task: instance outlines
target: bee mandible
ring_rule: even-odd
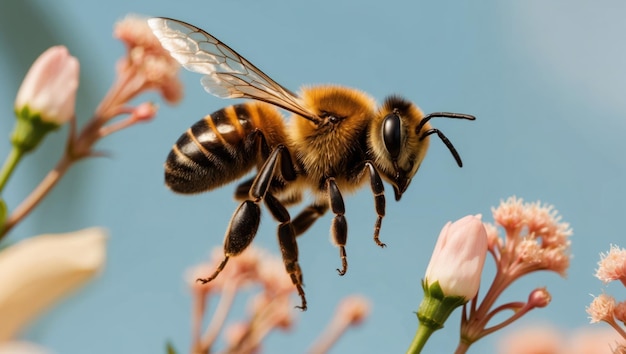
[[[252,241],[259,226],[262,201],[278,223],[278,239],[286,270],[301,298],[300,309],[306,310],[307,305],[298,258],[297,237],[302,234],[329,209],[333,214],[330,233],[339,250],[341,262],[340,276],[347,271],[346,245],[348,229],[345,213],[343,194],[354,192],[369,182],[377,215],[373,238],[377,245],[384,247],[379,234],[385,210],[384,180],[393,187],[396,200],[400,200],[424,158],[428,148],[430,135],[436,134],[447,146],[460,168],[463,163],[455,148],[443,133],[429,124],[430,119],[440,117],[474,120],[472,115],[443,112],[425,114],[413,103],[397,95],[388,96],[380,106],[367,94],[356,89],[332,85],[304,87],[298,95],[281,86],[243,57],[216,38],[201,29],[181,21],[165,18],[150,18],[148,24],[165,49],[186,69],[203,75],[201,83],[207,92],[221,98],[246,98],[254,100],[224,108],[204,117],[185,132],[174,145],[165,162],[165,183],[175,192],[188,194],[208,191],[242,178],[256,167],[256,174],[236,187],[235,198],[242,201],[231,218],[224,240],[224,258],[212,275],[198,280],[205,283],[217,277],[230,258],[243,252]],[[313,201],[293,219],[286,208],[300,202],[304,191],[311,192]],[[286,124],[278,108],[291,112],[292,116]]]

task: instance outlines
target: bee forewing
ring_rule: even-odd
[[[248,98],[255,99],[276,105],[316,122],[320,120],[315,113],[310,111],[302,105],[300,98],[277,83],[232,49],[208,33],[194,26],[176,20],[164,18],[150,18],[148,23],[152,30],[163,46],[180,64],[188,70],[205,75],[201,82],[206,91],[220,98]]]

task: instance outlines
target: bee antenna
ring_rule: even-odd
[[[466,114],[457,113],[443,112],[434,112],[436,113],[431,113],[423,117],[416,129],[416,133],[420,131],[423,127],[430,119],[439,117],[448,118],[458,119],[475,120],[475,116],[470,115]]]
[[[432,134],[436,133],[442,141],[448,148],[455,159],[459,167],[462,167],[462,161],[457,151],[454,147],[452,143],[450,141],[440,130],[436,129],[433,128],[424,132],[420,137],[419,139],[420,141]]]

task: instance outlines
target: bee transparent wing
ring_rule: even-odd
[[[263,101],[283,108],[315,122],[321,121],[316,114],[303,106],[300,98],[290,91],[277,83],[236,52],[216,38],[199,28],[177,20],[165,18],[149,18],[148,23],[152,30],[163,46],[182,66],[191,71],[203,74],[201,82],[206,91],[220,98],[248,98]]]

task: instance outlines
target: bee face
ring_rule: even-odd
[[[429,145],[429,137],[420,133],[424,131],[428,131],[430,126],[427,122],[420,125],[424,116],[420,109],[413,103],[398,96],[390,96],[383,103],[372,122],[370,129],[369,141],[374,158],[374,163],[379,169],[383,178],[393,186],[396,200],[399,200],[407,188],[425,156]]]

